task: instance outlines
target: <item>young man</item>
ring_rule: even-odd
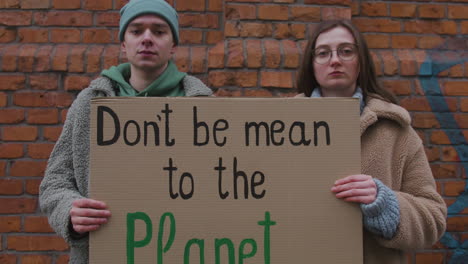
[[[213,92],[196,78],[178,71],[171,59],[176,50],[179,39],[178,32],[178,17],[176,11],[163,0],[132,0],[121,9],[120,30],[119,35],[122,51],[126,53],[129,63],[122,64],[103,71],[102,76],[91,82],[90,86],[82,91],[69,109],[66,121],[61,135],[50,157],[45,175],[40,187],[40,207],[48,216],[50,224],[58,234],[62,236],[71,246],[70,263],[88,263],[88,233],[98,229],[107,222],[111,214],[104,202],[87,198],[88,194],[89,159],[89,130],[90,100],[95,97],[130,96],[210,96]]]

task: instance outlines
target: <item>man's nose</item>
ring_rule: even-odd
[[[142,37],[143,37],[142,40],[143,44],[152,44],[153,42],[153,35],[150,29],[147,29],[143,32]]]

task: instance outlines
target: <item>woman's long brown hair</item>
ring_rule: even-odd
[[[332,20],[328,21],[325,21],[319,24],[311,35],[305,50],[296,85],[299,93],[303,93],[307,96],[311,95],[313,89],[320,87],[314,75],[313,60],[314,50],[318,36],[322,33],[336,27],[344,27],[353,35],[358,49],[358,55],[360,70],[357,80],[357,85],[362,89],[364,97],[380,97],[385,100],[396,104],[397,101],[394,95],[390,92],[386,90],[378,83],[374,65],[366,42],[359,30],[348,20]]]

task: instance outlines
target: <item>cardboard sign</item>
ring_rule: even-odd
[[[355,98],[274,98],[111,98],[92,100],[91,124],[90,197],[107,202],[112,213],[110,221],[99,230],[90,235],[90,263],[225,264],[244,263],[252,264],[321,263],[340,264],[363,263],[361,214],[358,205],[338,200],[330,190],[336,179],[360,172],[359,102]]]

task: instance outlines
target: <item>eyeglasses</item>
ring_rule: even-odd
[[[358,52],[357,50],[357,46],[356,44],[348,43],[342,43],[344,44],[340,44],[336,50],[332,50],[328,47],[320,47],[314,50],[314,61],[319,64],[327,64],[330,60],[332,56],[332,51],[337,51],[337,56],[341,59],[347,61],[349,61],[355,58]]]

